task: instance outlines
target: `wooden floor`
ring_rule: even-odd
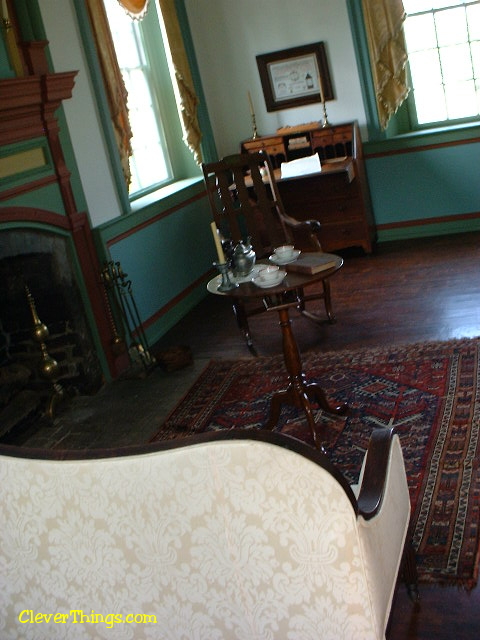
[[[381,244],[373,256],[366,256],[360,251],[346,252],[344,268],[332,280],[333,303],[337,318],[336,324],[315,325],[303,318],[294,315],[293,328],[301,350],[320,349],[326,351],[476,336],[480,335],[480,233],[470,233],[451,237]],[[107,406],[112,427],[103,419],[101,438],[97,422],[90,420],[88,429],[77,422],[75,446],[106,446],[109,441],[117,445],[144,439],[149,433],[145,421],[135,429],[131,422],[128,430],[119,429],[131,407],[125,409],[128,399],[138,412],[138,406],[144,407],[142,396],[149,384],[157,384],[155,407],[167,413],[185,393],[198,373],[211,358],[227,358],[250,357],[226,299],[210,295],[155,346],[154,352],[165,347],[188,344],[193,352],[194,366],[170,375],[154,374],[142,382],[113,384],[100,401],[104,411]],[[480,587],[469,593],[453,588],[434,588],[421,586],[421,604],[413,606],[402,587],[396,597],[388,636],[389,640],[412,639],[460,640],[477,638],[480,632]],[[276,316],[266,313],[251,320],[251,328],[259,355],[277,354],[282,350]],[[65,438],[65,446],[72,446],[65,434],[65,423],[59,425],[56,437]],[[34,444],[42,434],[19,437],[24,444]],[[82,411],[95,414],[95,404],[86,402]]]

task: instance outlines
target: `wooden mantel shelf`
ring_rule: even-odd
[[[39,75],[33,75],[17,78],[0,80],[0,146],[45,135],[45,124],[50,121],[63,100],[71,98],[77,70],[68,72]]]

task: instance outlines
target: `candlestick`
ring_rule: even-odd
[[[329,123],[327,114],[326,105],[324,101],[323,104],[323,121],[322,128],[330,127],[330,123]]]
[[[230,281],[229,267],[227,263],[213,263],[219,271],[221,275],[221,281],[217,288],[218,291],[228,291],[233,289],[239,286],[238,283]]]
[[[221,264],[225,263],[225,258],[218,231],[217,227],[215,222],[212,222],[210,226],[211,226],[212,233],[214,237],[215,244],[218,256],[219,262]]]
[[[323,122],[322,126],[323,128],[331,126],[329,125],[326,107],[325,95],[323,87],[322,80],[320,72],[318,72],[319,93],[320,95],[321,102],[323,106]]]
[[[251,97],[250,91],[247,92],[249,104],[252,123],[252,131],[253,129],[252,139],[256,139],[258,135],[256,123],[256,119],[253,104]]]

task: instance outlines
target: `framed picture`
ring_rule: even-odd
[[[273,111],[330,100],[334,98],[332,86],[325,49],[323,42],[316,43],[256,56],[257,64],[264,94],[267,111]]]

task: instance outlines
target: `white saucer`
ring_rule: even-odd
[[[293,255],[292,257],[286,259],[282,259],[277,257],[276,254],[272,254],[269,258],[269,260],[273,263],[277,265],[284,265],[289,264],[295,261],[299,256],[301,252],[300,250],[294,250]]]
[[[259,277],[253,279],[254,284],[260,287],[261,288],[269,288],[277,286],[282,282],[286,275],[286,271],[279,271],[278,276],[274,281],[266,283],[261,282]]]

